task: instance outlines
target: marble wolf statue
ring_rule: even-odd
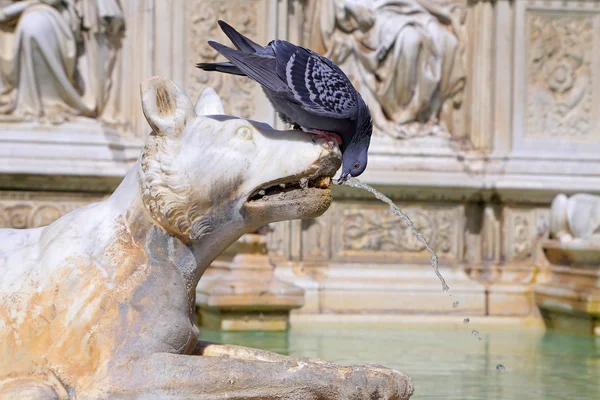
[[[313,143],[311,135],[294,131],[276,131],[268,125],[225,115],[219,97],[209,88],[203,93],[195,107],[177,85],[167,79],[154,77],[142,85],[142,103],[145,116],[152,129],[140,158],[110,198],[69,213],[46,227],[24,230],[0,229],[0,399],[283,399],[408,399],[413,392],[411,378],[400,372],[373,365],[342,366],[315,359],[296,359],[257,349],[200,342],[194,315],[196,285],[209,264],[241,235],[271,222],[319,216],[330,206],[330,180],[341,164],[339,148],[330,149],[321,139]]]

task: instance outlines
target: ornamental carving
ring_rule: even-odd
[[[342,232],[341,251],[374,252],[419,252],[426,251],[425,245],[416,239],[413,235],[411,229],[396,216],[390,213],[387,209],[365,210],[354,209],[344,211],[340,224]],[[438,211],[412,208],[406,208],[405,212],[413,222],[415,227],[428,241],[434,250],[441,253],[449,253],[452,249],[452,239],[455,235],[454,216],[452,212],[447,210]]]
[[[585,138],[591,136],[593,127],[592,100],[593,82],[591,68],[591,60],[594,55],[593,46],[594,18],[587,15],[563,15],[535,14],[528,14],[529,38],[528,71],[528,100],[527,135],[566,138]]]
[[[531,233],[531,227],[527,216],[523,215],[515,215],[513,222],[513,230],[514,234],[512,242],[512,258],[516,260],[523,260],[532,256],[532,247],[533,241]]]
[[[188,0],[189,32],[189,64],[194,65],[200,62],[214,62],[221,59],[217,52],[207,44],[207,40],[213,40],[224,43],[230,42],[219,28],[217,21],[221,19],[226,21],[243,34],[256,40],[257,34],[257,20],[259,13],[259,1],[220,1]],[[188,92],[191,99],[196,99],[205,87],[212,87],[218,92],[225,105],[227,113],[247,118],[253,116],[255,109],[254,98],[255,82],[247,78],[203,71],[192,67],[190,75],[190,84]]]
[[[89,204],[89,201],[73,202],[72,201],[62,202],[58,200],[39,200],[17,199],[13,200],[9,199],[0,199],[0,228],[24,229],[29,228],[35,228],[48,225],[64,215],[82,206]]]

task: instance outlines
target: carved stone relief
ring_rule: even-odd
[[[425,261],[428,254],[424,245],[413,236],[411,230],[385,207],[360,205],[347,207],[337,210],[335,218],[337,222],[333,228],[336,241],[334,256],[340,256],[355,255],[368,257],[380,255],[388,255],[392,257],[398,257],[405,252],[418,254],[423,253]],[[458,245],[456,241],[459,234],[460,213],[458,208],[431,208],[419,206],[403,207],[403,210],[412,220],[416,229],[426,237],[430,245],[440,254],[445,254],[455,258]]]
[[[223,0],[217,1],[187,0],[189,21],[189,62],[191,66],[199,62],[214,62],[220,57],[216,51],[206,43],[208,39],[224,43],[229,42],[216,22],[221,19],[226,21],[243,34],[256,40],[258,31],[257,26],[257,20],[261,11],[262,0],[237,1]],[[205,87],[212,87],[218,92],[225,105],[226,111],[230,114],[247,118],[255,115],[254,90],[257,84],[249,78],[207,72],[194,68],[190,71],[189,86],[190,98],[196,98]]]
[[[461,106],[465,80],[464,56],[466,47],[466,13],[465,2],[450,0],[401,0],[380,2],[345,0],[309,0],[304,27],[306,44],[338,63],[364,97],[374,117],[375,135],[402,138],[430,135],[450,137],[446,122],[457,119],[453,115]]]
[[[532,244],[530,239],[531,235],[531,227],[527,217],[523,215],[515,215],[512,223],[513,227],[512,246],[512,258],[520,260],[529,258],[532,254]]]
[[[547,235],[548,229],[548,218],[549,210],[545,208],[513,208],[507,207],[504,211],[504,233],[506,240],[505,247],[506,257],[507,261],[534,263],[537,257],[537,242]]]
[[[528,61],[527,118],[527,136],[536,137],[548,137],[581,140],[589,139],[593,132],[593,123],[595,116],[592,112],[593,87],[591,65],[593,53],[594,16],[582,14],[557,15],[539,12],[529,12],[528,17],[529,41]]]
[[[118,71],[119,55],[125,28],[124,18],[119,0],[41,0],[31,1],[4,2],[0,12],[0,52],[2,59],[0,66],[0,120],[16,121],[27,120],[38,120],[61,123],[77,116],[101,118],[106,110]],[[116,110],[110,110],[111,118]]]
[[[41,227],[50,224],[62,216],[78,208],[82,207],[100,199],[100,197],[92,196],[71,196],[40,194],[16,192],[0,192],[0,228],[9,228],[20,229]]]

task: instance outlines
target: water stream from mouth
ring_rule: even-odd
[[[438,257],[435,251],[431,248],[426,239],[415,227],[413,223],[407,215],[402,212],[400,208],[393,203],[389,198],[367,184],[354,177],[350,177],[343,184],[333,181],[339,185],[344,185],[365,190],[374,195],[379,200],[385,203],[389,206],[391,212],[396,215],[407,224],[416,239],[425,245],[426,249],[431,253],[430,262],[435,273],[441,283],[443,292],[451,296],[450,289],[439,270]],[[477,330],[472,330],[472,336],[476,337],[478,341],[482,341],[482,338],[480,334]],[[498,372],[504,372],[506,367],[500,363],[496,368]],[[459,307],[459,301],[455,301],[452,304],[453,309]],[[463,323],[468,324],[471,320],[468,318],[464,318]]]
[[[348,186],[365,190],[371,193],[378,199],[389,205],[391,212],[399,217],[403,221],[404,221],[411,230],[414,237],[420,242],[424,244],[427,250],[431,253],[430,262],[435,273],[441,283],[443,292],[450,294],[449,293],[449,287],[444,278],[439,271],[438,261],[438,257],[435,251],[431,248],[426,239],[420,232],[418,232],[413,223],[407,215],[402,212],[400,208],[395,205],[389,198],[370,186],[356,178],[350,177],[342,184]]]

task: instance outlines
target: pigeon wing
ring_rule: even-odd
[[[275,58],[256,54],[246,53],[239,51],[209,40],[208,44],[224,56],[242,72],[266,88],[282,95],[288,98],[294,99],[286,83],[276,74],[276,62]]]
[[[274,41],[270,44],[274,49],[276,56],[276,63],[277,75],[286,82],[294,97],[306,111],[326,117],[340,119],[355,119],[358,107],[356,91],[344,73],[334,64],[330,61],[309,50],[284,41]]]

